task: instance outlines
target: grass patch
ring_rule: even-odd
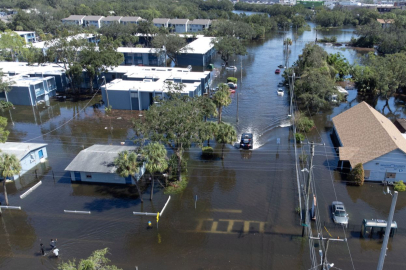
[[[176,181],[169,183],[168,187],[165,188],[164,193],[164,194],[169,195],[179,194],[180,193],[184,191],[188,184],[188,180],[186,176],[187,175],[182,175],[182,181]]]

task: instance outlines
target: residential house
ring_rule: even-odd
[[[0,99],[10,102],[15,105],[29,105],[34,106],[41,102],[45,102],[49,100],[49,98],[56,95],[56,85],[54,76],[40,77],[29,77],[29,75],[25,75],[21,76],[11,76],[6,78],[12,82],[11,89],[9,92],[0,92]]]
[[[16,33],[21,37],[23,37],[25,39],[26,43],[33,43],[37,41],[36,32],[34,31],[13,31]]]
[[[97,27],[95,28],[100,28],[101,26],[101,20],[105,17],[101,16],[85,16],[85,18],[83,20],[83,24],[85,27],[92,26]]]
[[[137,181],[141,178],[145,171],[145,166],[144,164],[139,167],[139,172],[133,176],[123,177],[119,176],[116,172],[117,168],[114,164],[114,160],[117,158],[119,153],[125,151],[136,151],[136,146],[106,145],[95,144],[94,145],[79,152],[79,153],[66,168],[65,171],[70,171],[71,181],[80,182],[105,183],[120,184],[135,184],[134,177]]]
[[[188,24],[189,20],[187,19],[170,19],[169,24],[169,28],[170,28],[172,32],[179,33],[186,33],[188,30]]]
[[[395,20],[394,22],[394,19],[377,19],[377,20],[382,26],[382,28],[386,28],[390,27],[390,25],[394,24]]]
[[[82,26],[84,25],[84,18],[87,16],[85,15],[70,15],[70,16],[61,20],[63,22],[61,23],[77,25]]]
[[[155,26],[159,28],[164,27],[164,28],[168,28],[170,19],[166,18],[156,18],[152,21],[154,25]]]
[[[101,26],[105,26],[116,23],[119,24],[121,20],[124,17],[120,16],[107,16],[109,17],[105,17],[101,19]]]
[[[120,23],[124,25],[133,24],[137,24],[142,21],[144,20],[140,17],[122,17],[120,21]]]
[[[211,24],[211,20],[207,19],[194,19],[196,20],[189,21],[188,24],[188,32],[201,32],[205,30],[209,29],[209,28]]]
[[[44,160],[48,157],[46,147],[47,144],[32,143],[10,142],[0,143],[0,151],[3,153],[15,155],[20,161],[21,167],[22,168],[20,174],[15,175],[9,178],[11,180],[16,180],[38,164],[45,161]]]
[[[386,181],[391,182],[406,179],[406,140],[392,122],[387,118],[365,102],[363,102],[337,115],[333,118],[334,130],[334,137],[339,147],[339,167],[344,168],[354,168],[357,164],[362,163],[364,168],[365,181]]]
[[[214,45],[211,42],[215,39],[212,37],[197,36],[197,39],[193,41],[183,48],[182,48],[181,52],[177,57],[178,65],[181,66],[189,66],[187,65],[205,67],[209,65],[215,53]]]

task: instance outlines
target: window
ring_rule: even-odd
[[[386,178],[392,178],[392,179],[396,178],[396,173],[387,172],[386,174]]]
[[[91,180],[92,176],[91,174],[90,174],[86,174],[86,178],[90,178]]]
[[[138,98],[138,93],[136,92],[131,92],[131,98]]]
[[[364,179],[369,179],[370,175],[370,170],[364,170]]]

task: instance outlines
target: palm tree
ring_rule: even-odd
[[[292,45],[292,40],[290,38],[286,38],[283,42],[284,45],[286,45],[286,52],[288,52],[288,47]]]
[[[220,123],[219,126],[216,136],[216,139],[217,143],[221,143],[222,145],[222,159],[224,159],[224,152],[225,144],[231,144],[237,140],[237,138],[236,131],[234,127],[230,125],[225,123]]]
[[[152,176],[151,192],[150,196],[150,200],[152,200],[153,196],[154,182],[154,173],[161,172],[165,171],[168,167],[168,164],[167,151],[164,145],[160,143],[156,142],[148,144],[143,151],[143,155],[146,161],[146,169]]]
[[[218,109],[218,121],[219,125],[221,123],[222,109],[222,108],[231,104],[231,101],[229,89],[228,85],[224,84],[220,84],[219,87],[219,89],[215,94],[213,98],[213,100],[216,105]]]
[[[0,171],[1,175],[3,178],[3,186],[6,205],[9,205],[8,201],[6,185],[6,179],[7,179],[19,174],[22,168],[21,167],[20,161],[16,156],[11,154],[3,153],[0,157]]]
[[[135,178],[135,174],[139,172],[140,162],[136,153],[132,151],[131,152],[127,151],[124,151],[119,153],[117,158],[114,160],[114,164],[117,168],[116,173],[120,176],[126,178],[130,176],[134,179],[135,183],[141,202],[142,203],[144,202],[143,201],[140,190],[137,183],[137,179]]]

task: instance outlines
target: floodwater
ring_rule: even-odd
[[[255,150],[243,151],[231,146],[225,148],[225,159],[201,160],[199,148],[188,150],[188,186],[181,194],[173,195],[158,225],[154,216],[134,216],[132,212],[159,212],[168,198],[157,183],[153,201],[149,200],[150,188],[148,182],[142,185],[144,204],[141,204],[134,187],[101,185],[72,184],[64,169],[80,150],[96,143],[107,144],[131,144],[132,132],[130,119],[141,117],[143,112],[115,111],[106,116],[103,106],[85,106],[97,104],[100,98],[72,101],[53,101],[50,107],[35,108],[19,106],[1,114],[9,119],[10,141],[44,142],[48,144],[48,161],[13,183],[7,183],[10,205],[21,206],[22,210],[4,210],[0,220],[0,269],[56,269],[59,262],[88,257],[94,250],[109,247],[111,262],[123,269],[190,269],[309,269],[312,265],[309,250],[309,242],[301,237],[300,217],[295,211],[299,204],[293,141],[288,118],[288,95],[278,96],[276,92],[282,77],[273,73],[278,65],[284,63],[283,38],[290,37],[294,40],[288,62],[293,63],[307,42],[315,40],[315,30],[298,35],[288,32],[277,33],[264,40],[248,44],[248,56],[234,58],[229,63],[238,67],[236,72],[220,70],[213,84],[224,82],[229,75],[239,78],[237,93],[232,95],[232,104],[224,110],[224,121],[235,125],[239,135],[245,132],[254,132]],[[334,169],[338,162],[330,140],[331,117],[359,102],[354,91],[350,91],[349,102],[340,105],[330,112],[314,116],[318,128],[309,133],[309,140],[324,142],[325,146],[317,146],[314,161],[314,171],[320,217],[312,226],[321,228],[324,237],[329,237],[323,225],[333,237],[348,238],[348,242],[333,242],[329,246],[328,261],[343,269],[368,269],[376,268],[381,239],[360,239],[359,234],[362,218],[384,218],[388,215],[391,197],[382,193],[382,186],[368,183],[359,188],[347,186],[340,182],[340,176]],[[406,242],[404,226],[406,217],[406,199],[400,194],[395,215],[399,230],[389,245],[388,255],[385,263],[386,269],[404,269],[403,248]],[[334,227],[329,216],[329,205],[336,197],[346,205],[350,216],[350,223],[347,231]],[[57,238],[61,257],[40,256],[40,242],[47,247],[51,238]],[[339,41],[348,41],[352,35],[351,29],[337,29],[317,35],[337,36]],[[360,56],[356,51],[342,47],[325,47],[328,52],[341,52],[352,62]],[[390,104],[393,114],[404,115],[402,102],[393,99]],[[24,199],[20,199],[20,195],[40,180],[42,184]],[[67,214],[64,210],[91,211],[91,214]],[[221,67],[221,59],[215,59],[215,67]],[[147,229],[147,221],[153,222],[153,229]],[[383,102],[379,101],[376,108],[382,108]],[[4,201],[1,188],[0,201]],[[219,154],[222,148],[215,146]]]

